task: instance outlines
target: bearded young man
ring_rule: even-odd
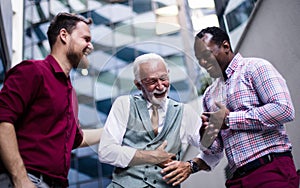
[[[68,174],[70,166],[71,152],[75,148],[98,143],[101,135],[101,129],[87,130],[81,130],[78,118],[78,105],[75,91],[72,86],[69,74],[72,68],[77,68],[79,65],[88,66],[87,56],[93,48],[89,26],[91,21],[80,16],[67,13],[59,13],[52,21],[47,31],[51,52],[44,60],[27,60],[22,62],[8,71],[0,95],[0,183],[1,187],[22,187],[31,188],[35,187],[44,188],[61,188],[68,187]]]

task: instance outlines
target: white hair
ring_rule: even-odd
[[[167,63],[165,61],[160,55],[153,53],[147,53],[149,54],[144,54],[139,56],[134,60],[133,65],[133,69],[135,80],[140,81],[140,65],[144,63],[156,62],[160,62],[164,63],[165,67],[168,69]]]

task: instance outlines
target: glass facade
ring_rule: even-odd
[[[231,42],[232,48],[235,50],[242,35],[245,29],[251,15],[255,7],[256,3],[257,0],[229,0],[226,7],[224,12],[223,17],[225,28],[229,34]]]
[[[83,16],[92,18],[94,22],[91,26],[92,40],[94,47],[94,52],[89,56],[90,64],[89,68],[73,70],[71,74],[73,85],[77,92],[79,103],[79,118],[83,128],[94,128],[103,126],[112,104],[115,98],[121,95],[139,92],[133,83],[133,76],[131,62],[139,55],[151,52],[159,54],[167,61],[170,71],[171,86],[170,97],[181,102],[190,102],[197,99],[210,80],[206,72],[201,70],[193,55],[193,47],[194,33],[201,28],[197,26],[197,19],[200,14],[204,16],[215,14],[211,2],[209,7],[200,7],[185,0],[180,1],[174,0],[69,0],[24,0],[24,7],[24,59],[42,59],[48,54],[50,50],[46,34],[49,22],[56,14],[63,11],[81,14]],[[105,187],[110,182],[113,166],[99,163],[97,155],[97,145],[92,147],[77,149],[72,152],[72,165],[69,175],[70,187]],[[207,27],[206,23],[200,27]],[[191,21],[191,14],[194,21]]]
[[[0,38],[0,90],[2,87],[3,83],[6,69],[4,68],[6,67],[4,63],[5,61],[4,52],[3,45],[3,41],[1,37]]]
[[[8,34],[11,32],[11,25],[9,24],[7,24],[7,20],[4,19],[6,19],[10,16],[12,12],[11,7],[8,6],[11,4],[4,3],[0,1],[0,89],[2,88],[5,74],[7,68],[10,64],[9,61],[11,58],[10,50],[8,50],[11,45],[11,35]]]
[[[254,1],[244,1],[235,8],[225,15],[226,16],[228,31],[230,32],[232,31],[248,20],[249,17],[254,7]]]

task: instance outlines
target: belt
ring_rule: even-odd
[[[279,153],[271,153],[261,157],[244,165],[244,166],[237,168],[237,169],[233,174],[233,178],[239,178],[246,175],[254,170],[259,168],[260,167],[273,161],[274,158],[281,157],[285,156],[292,157],[292,153],[289,151],[285,152]]]
[[[51,187],[54,186],[62,187],[65,184],[59,179],[53,178],[47,175],[43,174],[42,173],[30,170],[27,170],[27,172],[37,177],[38,178],[39,178],[49,186]]]

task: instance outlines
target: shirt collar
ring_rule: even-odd
[[[225,71],[226,74],[229,79],[230,77],[231,76],[238,65],[238,61],[239,63],[242,58],[243,58],[240,53],[237,53],[229,64],[226,70]]]
[[[64,73],[62,69],[56,60],[52,55],[48,55],[45,60],[48,62],[49,62],[50,66],[51,66],[55,73]]]
[[[164,103],[160,106],[157,108],[164,110],[162,111],[166,111],[168,103],[169,103],[169,99],[167,98],[165,103]],[[148,100],[147,102],[147,106],[148,110],[152,108],[152,102],[151,104]]]

